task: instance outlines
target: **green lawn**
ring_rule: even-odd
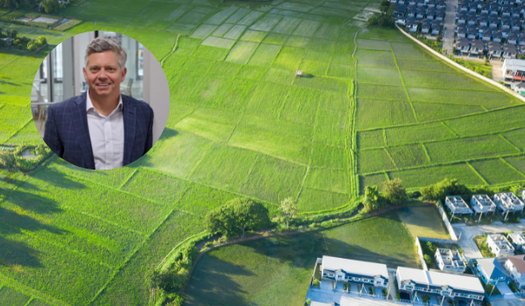
[[[397,213],[402,222],[406,225],[413,237],[423,237],[432,238],[449,239],[449,235],[439,214],[437,208],[433,207],[406,207],[397,211]]]

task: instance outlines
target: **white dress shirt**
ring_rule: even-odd
[[[107,170],[122,167],[123,163],[124,139],[124,125],[122,109],[123,107],[122,100],[122,96],[119,96],[119,102],[116,108],[107,116],[102,115],[94,108],[88,91],[87,95],[86,108],[89,132],[96,170]]]

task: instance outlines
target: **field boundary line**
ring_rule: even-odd
[[[139,169],[137,168],[135,169],[134,170],[130,175],[125,179],[124,180],[118,187],[119,190],[122,190],[122,187],[137,173]]]
[[[176,51],[178,44],[178,40],[181,34],[177,34],[174,44],[172,48],[169,53],[165,55],[160,61],[161,68],[162,66],[163,68],[164,63],[170,55],[174,53]]]
[[[503,136],[502,134],[498,134],[498,136],[510,145],[515,148],[518,152],[522,153],[524,152],[510,141]]]
[[[415,122],[420,122],[418,118],[417,114],[414,107],[409,94],[406,88],[405,82],[400,69],[398,65],[396,57],[393,49],[390,43],[391,42],[388,42],[393,59],[401,80],[402,86],[407,97],[407,99],[410,105],[413,112],[414,118],[417,121]]]
[[[485,185],[490,185],[480,173],[468,162],[465,163],[471,168],[471,169],[481,180]]]
[[[446,120],[444,120],[440,122],[443,126],[452,133],[453,133],[454,136],[456,136],[456,138],[461,138],[461,136],[454,131],[451,127],[446,124]]]
[[[8,141],[12,138],[19,132],[24,128],[31,122],[35,122],[34,121],[33,119],[29,119],[27,122],[22,125],[19,129],[14,132],[7,138],[6,139],[3,143],[6,144],[10,143]]]
[[[247,181],[249,176],[250,175],[253,168],[260,155],[260,153],[257,153],[250,167],[239,188],[237,192],[240,194],[242,189]]]
[[[68,252],[77,254],[81,257],[86,258],[93,263],[101,265],[113,270],[117,268],[109,264],[100,260],[96,260],[89,255],[81,251],[70,248],[62,243],[51,241],[48,239],[39,236],[30,231],[4,222],[0,222],[2,224],[6,226],[11,228],[20,230],[20,232],[35,239],[51,245],[58,248],[66,250]]]
[[[172,254],[175,249],[181,245],[189,240],[194,238],[207,232],[207,230],[204,230],[204,231],[188,237],[174,246],[160,262],[157,267],[157,269],[163,265],[166,261],[168,257]]]
[[[421,147],[422,147],[425,154],[429,163],[432,164],[432,160],[426,147],[424,144],[425,143],[420,143]]]
[[[0,279],[3,283],[13,287],[19,289],[25,293],[43,300],[47,303],[53,304],[57,306],[71,306],[71,305],[63,301],[35,289],[29,287],[23,284],[0,273]]]
[[[130,253],[119,267],[114,270],[113,274],[109,277],[107,281],[92,298],[86,305],[92,305],[94,301],[96,301],[100,295],[104,292],[109,284],[115,279],[116,275],[120,273],[121,271],[128,263],[144,246],[157,231],[166,221],[173,213],[177,211],[182,212],[173,208],[170,212],[166,214],[165,218],[158,224],[150,234],[145,237],[141,244],[137,245],[133,252]],[[175,203],[174,207],[184,196],[189,189],[189,187],[185,187],[187,188],[182,192],[180,196]]]
[[[306,170],[302,181],[298,192],[296,197],[295,198],[295,202],[297,202],[302,192],[304,185],[304,183],[309,172],[310,168],[310,166],[308,166]]]
[[[93,214],[81,211],[66,205],[62,205],[59,207],[62,207],[80,214],[83,215],[91,217],[104,222],[120,228],[127,231],[134,233],[140,236],[141,237],[145,237],[146,235],[147,234],[141,232],[124,226],[115,222],[107,220],[101,217],[94,215]]]
[[[404,35],[424,48],[428,51],[437,56],[448,63],[478,79],[490,84],[498,88],[503,90],[505,92],[512,94],[512,96],[524,102],[525,102],[525,97],[519,95],[513,91],[498,83],[488,78],[478,74],[457,63],[453,61],[441,54],[437,52],[415,38],[408,34],[403,30],[395,23],[396,28]]]
[[[215,142],[210,142],[210,143],[206,149],[202,154],[198,161],[197,161],[193,167],[188,173],[186,176],[187,179],[189,180],[189,179],[197,168],[202,161],[205,157],[211,146],[215,144]]]
[[[436,101],[428,101],[416,100],[411,101],[413,102],[427,104],[431,104],[448,105],[467,106],[477,106],[483,108],[484,112],[488,112],[490,110],[488,110],[482,105],[478,104],[460,103],[455,103]],[[481,111],[480,113],[482,113]],[[448,118],[447,119],[448,121]]]
[[[35,299],[34,296],[31,296],[27,303],[22,306],[26,306],[30,305],[31,302]]]
[[[464,160],[458,160],[450,162],[444,162],[424,165],[420,166],[406,167],[395,169],[380,170],[369,172],[363,173],[359,173],[363,176],[373,175],[381,173],[385,171],[390,172],[398,172],[410,170],[415,170],[427,168],[441,167],[445,166],[449,166],[466,163],[471,162],[475,162],[500,158],[513,157],[519,157],[523,155],[520,153],[513,153],[511,154],[502,155],[486,156],[477,158],[473,158]]]
[[[387,171],[383,171],[385,177],[387,181],[390,181],[390,178]]]
[[[393,158],[387,148],[383,148],[383,149],[386,153],[392,162],[394,166],[396,169],[400,169],[395,162]]]
[[[118,189],[114,187],[102,184],[92,180],[73,174],[68,174],[66,175],[71,176],[84,181],[112,190],[118,193],[123,193],[136,198],[139,199],[148,201],[158,206],[165,207],[169,207],[170,204],[166,204],[152,199],[146,198],[136,194],[131,193],[127,191]]]
[[[358,167],[357,162],[358,157],[356,120],[358,99],[357,98],[358,85],[357,76],[358,61],[355,56],[358,47],[357,36],[360,31],[364,29],[364,25],[355,32],[353,38],[354,48],[351,55],[354,67],[352,85],[352,89],[351,98],[350,95],[349,90],[347,90],[347,95],[350,100],[350,109],[349,116],[351,121],[349,125],[351,140],[351,149],[349,153],[349,159],[347,167],[348,174],[350,179],[351,189],[350,197],[357,197],[360,192],[360,184]],[[345,143],[345,147],[347,147],[346,142]],[[344,139],[347,140],[348,136]],[[333,196],[332,201],[333,203]]]
[[[456,91],[474,92],[489,93],[501,93],[495,90],[480,90],[476,89],[460,88],[456,88],[436,87],[424,87],[408,86],[408,88],[421,89],[435,89],[439,90]],[[360,82],[361,84],[374,85],[386,87],[401,87],[403,86],[389,84],[385,84],[369,82]],[[386,68],[384,69],[388,69],[390,68]],[[391,99],[389,100],[393,100],[395,99]],[[372,68],[374,67],[369,67]]]
[[[500,157],[499,159],[505,164],[515,171],[522,176],[525,177],[525,174],[524,174],[520,171],[515,168],[514,166],[509,163],[503,158]]]
[[[271,205],[278,206],[278,205],[251,195],[241,194],[240,192],[231,190],[227,190],[221,187],[205,184],[201,182],[193,181],[183,178],[177,177],[172,174],[168,172],[165,172],[161,170],[151,168],[147,168],[149,172],[150,171],[155,172],[168,176],[172,178],[184,181],[194,184],[203,186],[223,191],[229,193],[237,195],[243,197],[248,197],[256,200],[262,203],[265,203]],[[177,209],[178,210],[182,212],[190,214],[195,215],[200,218],[202,218],[202,216],[197,215],[194,213],[183,210]],[[259,155],[258,153],[257,156]]]

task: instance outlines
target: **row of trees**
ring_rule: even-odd
[[[371,25],[378,25],[384,27],[394,27],[395,21],[393,17],[394,7],[394,5],[390,3],[391,2],[387,0],[383,0],[380,6],[380,11],[382,12],[378,15],[374,15],[368,19],[368,23]]]
[[[183,299],[178,293],[185,285],[189,279],[189,271],[197,255],[197,250],[194,244],[188,244],[182,251],[178,253],[175,261],[166,269],[157,268],[149,272],[146,278],[153,296],[156,297],[160,294],[168,297],[171,302],[167,305],[178,306],[182,305]]]
[[[37,38],[32,40],[27,37],[18,37],[18,31],[15,29],[10,29],[6,30],[5,36],[2,32],[3,28],[0,28],[0,37],[8,37],[13,38],[11,45],[15,48],[21,50],[25,50],[33,52],[41,48],[47,44],[47,40],[46,40],[45,36],[40,36]],[[8,47],[7,43],[0,39],[0,48]]]
[[[402,181],[398,178],[390,181],[385,181],[383,184],[383,193],[379,192],[378,186],[367,186],[365,190],[365,197],[363,201],[364,206],[366,211],[370,211],[379,209],[383,208],[387,205],[399,205],[403,203],[408,197],[405,189],[402,185]]]
[[[56,13],[64,4],[58,2],[58,0],[0,0],[0,8],[6,8],[14,10],[19,9],[30,8],[34,8],[41,5],[42,9],[47,13]],[[69,0],[67,1],[69,4]]]

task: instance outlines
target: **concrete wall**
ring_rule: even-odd
[[[440,203],[436,203],[439,212],[445,224],[445,226],[449,233],[452,240],[456,242],[458,241],[458,238],[444,210],[441,205],[438,204]]]

